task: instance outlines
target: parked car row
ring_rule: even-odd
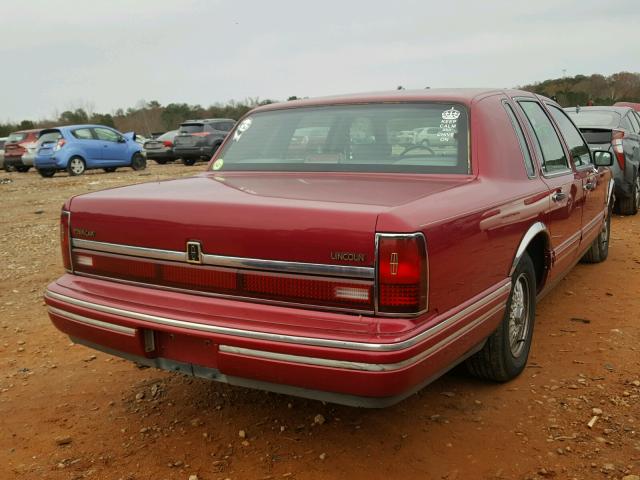
[[[178,130],[167,132],[154,139],[148,139],[132,132],[124,134],[110,127],[99,125],[75,125],[43,129],[24,130],[12,133],[4,140],[0,166],[9,171],[27,172],[33,166],[44,177],[51,177],[58,171],[66,171],[71,175],[81,175],[86,169],[102,168],[109,173],[120,167],[131,167],[135,170],[145,169],[147,157],[162,165],[180,158],[185,165],[193,165],[199,160],[209,160],[222,143],[225,137],[235,124],[235,120],[229,119],[186,120]]]
[[[580,129],[583,135],[592,149],[609,151],[615,156],[615,161],[611,167],[615,182],[616,212],[625,215],[635,215],[640,209],[640,113],[640,104],[617,104],[613,106],[592,106],[569,108],[565,109],[574,122]]]
[[[249,112],[231,131],[200,176],[170,181],[141,184],[76,196],[64,204],[61,214],[61,252],[66,273],[47,287],[45,299],[52,322],[76,342],[141,364],[239,385],[357,406],[384,406],[403,400],[461,362],[477,377],[501,383],[524,372],[533,336],[537,300],[555,287],[577,262],[600,263],[608,257],[613,196],[612,151],[591,149],[567,112],[551,99],[516,90],[445,90],[429,89],[343,96],[266,105]],[[210,127],[199,121],[198,131],[176,135],[194,155],[209,155],[196,136]],[[440,148],[404,143],[409,131],[434,135],[448,145]],[[585,289],[585,302],[593,296]]]

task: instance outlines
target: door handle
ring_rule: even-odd
[[[558,202],[565,199],[568,196],[564,193],[559,191],[557,192],[555,192],[551,197],[551,198],[554,202]]]

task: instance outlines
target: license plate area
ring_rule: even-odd
[[[218,345],[208,339],[191,335],[177,334],[165,332],[155,332],[155,344],[157,356],[164,358],[182,362],[213,368],[217,368],[217,361]]]

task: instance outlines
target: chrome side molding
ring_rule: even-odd
[[[201,256],[203,265],[222,267],[268,271],[273,272],[334,277],[341,277],[370,280],[374,280],[374,268],[343,265],[281,261],[207,254],[203,252]],[[187,251],[175,251],[125,245],[74,238],[72,242],[73,247],[100,252],[162,260],[188,263]]]

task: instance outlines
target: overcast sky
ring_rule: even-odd
[[[0,121],[45,118],[70,108],[92,106],[94,111],[107,113],[146,101],[198,103],[204,105],[249,97],[284,99],[290,95],[305,96],[392,89],[401,84],[407,88],[440,87],[510,87],[565,75],[640,71],[640,4],[638,0],[538,0],[532,3],[509,0],[367,0],[266,1],[166,0],[108,1],[0,0]]]

